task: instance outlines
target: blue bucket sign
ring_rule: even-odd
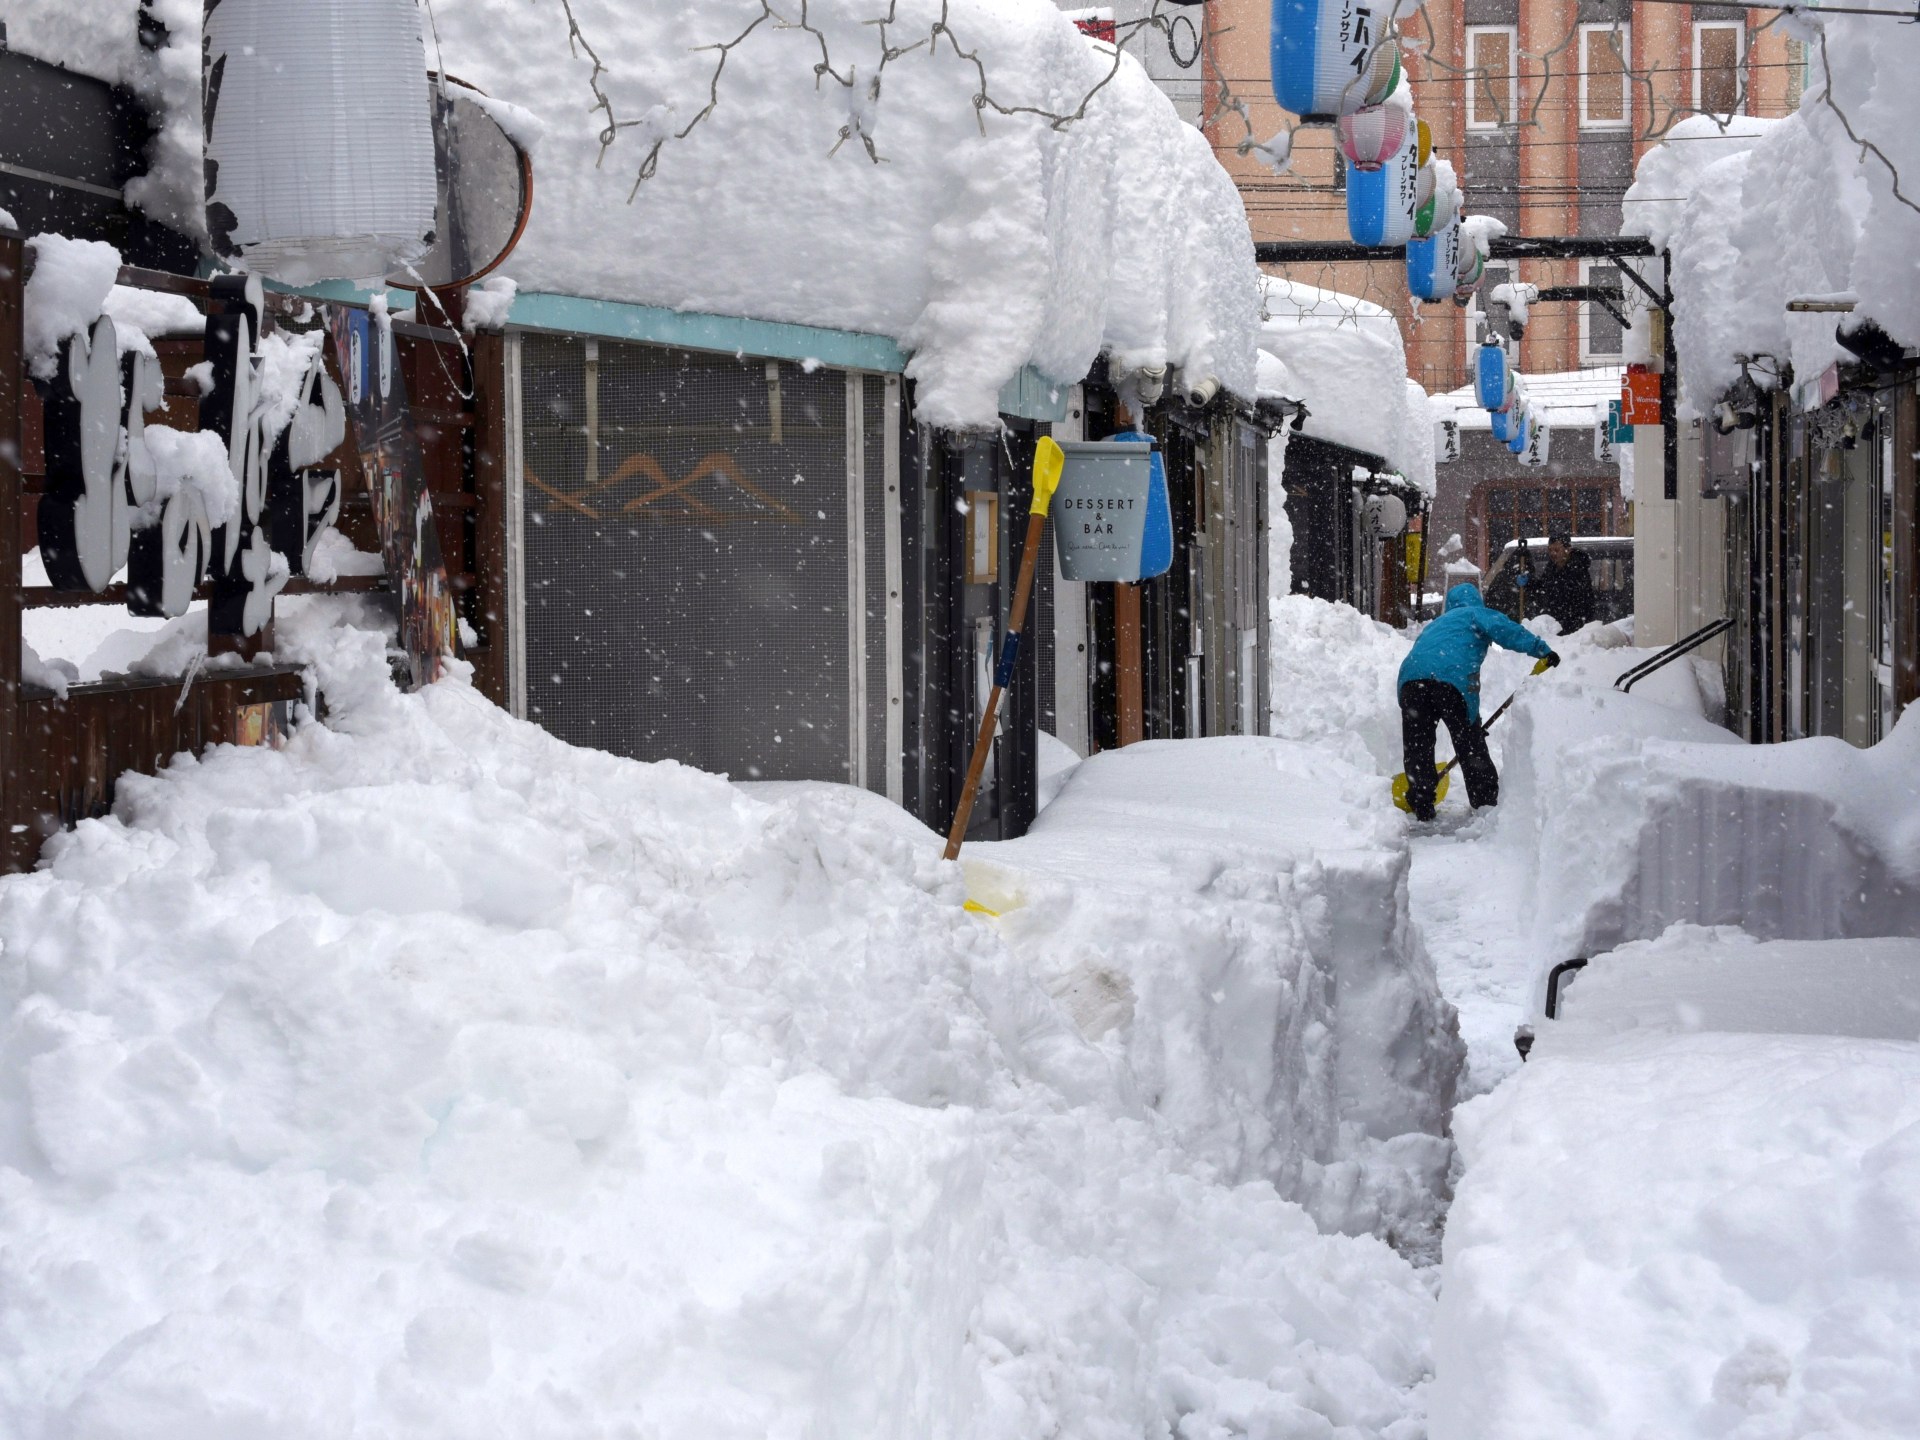
[[[1150,437],[1136,432],[1123,432],[1104,442],[1060,442],[1065,456],[1060,483],[1051,507],[1061,578],[1072,581],[1132,583],[1167,573],[1173,562],[1173,538],[1169,495],[1163,458]]]

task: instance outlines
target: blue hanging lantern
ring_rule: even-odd
[[[1513,425],[1514,432],[1508,443],[1509,450],[1516,455],[1524,454],[1533,440],[1535,422],[1531,412],[1522,409],[1516,418]]]
[[[1399,150],[1377,169],[1366,171],[1355,169],[1348,174],[1347,212],[1350,236],[1356,244],[1371,246],[1401,246],[1414,238],[1418,198],[1419,146],[1415,129],[1411,126]]]
[[[1407,284],[1410,294],[1423,301],[1438,301],[1452,297],[1457,283],[1460,241],[1457,211],[1450,214],[1429,238],[1409,240],[1406,249]]]
[[[1389,7],[1371,6],[1360,0],[1272,0],[1271,64],[1274,93],[1282,107],[1306,119],[1328,120],[1381,102],[1397,88],[1401,74]]]
[[[1511,405],[1514,395],[1513,376],[1509,357],[1505,349],[1496,342],[1488,341],[1480,346],[1475,362],[1475,399],[1481,407],[1494,412],[1504,411]]]
[[[1498,442],[1504,444],[1511,443],[1519,416],[1511,410],[1490,412],[1490,425],[1493,438]]]

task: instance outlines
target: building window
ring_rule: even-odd
[[[1607,363],[1619,361],[1623,353],[1624,330],[1619,320],[1598,303],[1586,301],[1580,305],[1579,327],[1581,360],[1585,363]],[[1623,278],[1616,264],[1607,260],[1582,261],[1582,285],[1608,293],[1615,309],[1624,315],[1626,311]]]
[[[1745,30],[1739,22],[1699,22],[1693,26],[1693,106],[1696,111],[1716,115],[1729,115],[1744,111],[1746,99],[1744,69]]]
[[[1466,31],[1466,124],[1469,129],[1492,130],[1512,123],[1517,109],[1519,52],[1516,26],[1469,26]]]
[[[1630,28],[1625,23],[1600,23],[1580,26],[1580,52],[1581,64],[1579,94],[1581,128],[1590,130],[1625,129],[1630,125],[1631,97],[1629,91]]]

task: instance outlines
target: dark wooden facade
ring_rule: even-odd
[[[116,777],[124,772],[154,773],[176,755],[226,743],[273,743],[307,693],[301,672],[285,665],[243,663],[247,652],[271,649],[270,628],[250,644],[210,636],[212,648],[238,651],[244,660],[180,680],[121,677],[71,686],[65,698],[21,681],[21,615],[36,606],[125,605],[124,587],[116,584],[97,594],[22,586],[22,554],[37,542],[36,511],[45,483],[41,399],[24,371],[21,334],[27,260],[21,235],[0,231],[0,514],[18,518],[0,529],[0,836],[0,869],[29,869],[48,834],[111,810]],[[499,366],[498,336],[467,342],[451,331],[395,321],[396,347],[414,405],[442,548],[463,614],[481,641],[469,649],[479,687],[498,699],[505,686],[498,635],[504,547],[501,508],[499,383],[487,384],[487,365]],[[156,341],[167,383],[166,402],[149,423],[189,430],[198,428],[197,390],[185,373],[204,357],[201,339]],[[326,462],[342,469],[345,493],[339,528],[359,549],[378,550],[367,484],[349,443]],[[204,302],[209,286],[192,278],[128,270],[121,282],[168,290]],[[348,577],[322,587],[296,578],[281,594],[386,590],[384,577]],[[270,310],[312,323],[304,302],[272,296]]]

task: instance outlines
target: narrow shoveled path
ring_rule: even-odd
[[[1492,1089],[1521,1063],[1512,1043],[1515,1028],[1525,1017],[1531,966],[1520,935],[1521,867],[1518,857],[1492,837],[1496,817],[1489,813],[1458,823],[1463,818],[1445,809],[1435,828],[1417,827],[1411,838],[1410,904],[1412,916],[1433,962],[1441,992],[1457,1008],[1469,1058],[1458,1096],[1462,1100]]]

